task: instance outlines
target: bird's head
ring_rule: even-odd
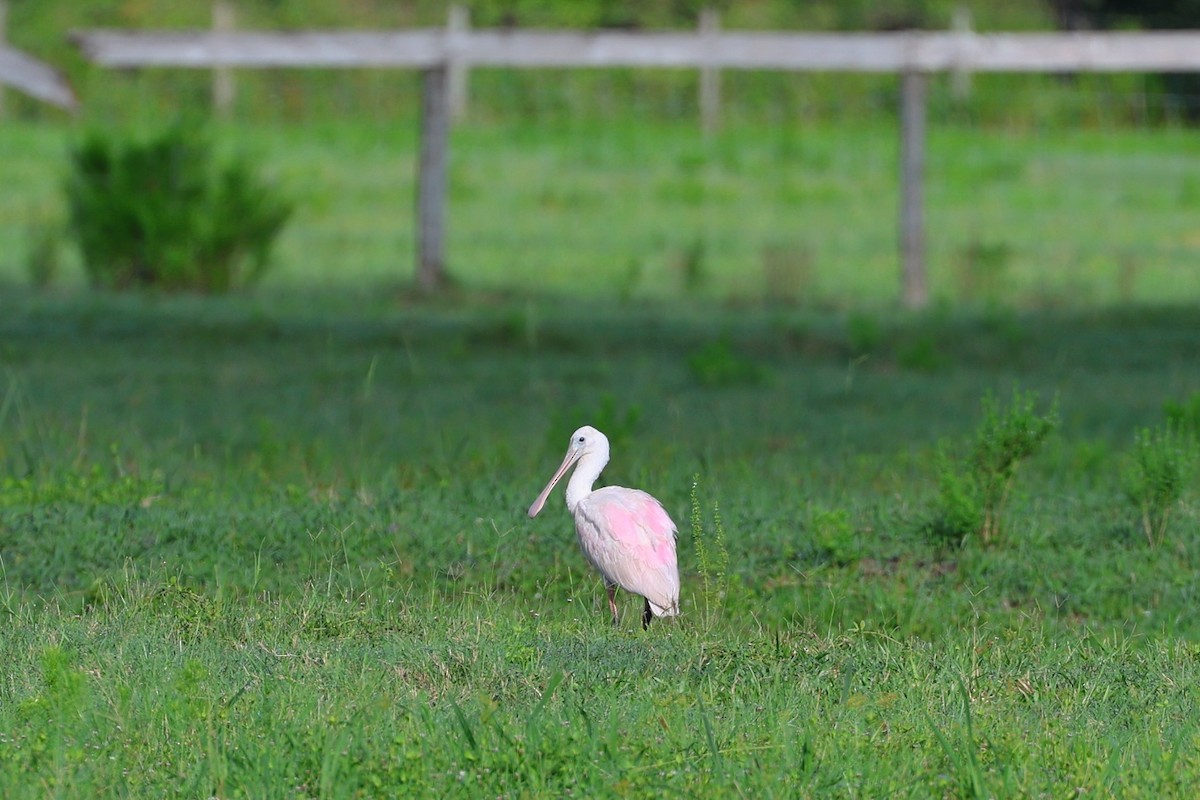
[[[583,426],[575,431],[571,436],[567,451],[560,466],[528,511],[529,517],[534,517],[541,511],[550,493],[563,476],[579,461],[586,457],[599,460],[601,468],[608,461],[609,453],[609,442],[604,434],[592,426]]]

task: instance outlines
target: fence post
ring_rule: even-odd
[[[972,76],[970,70],[960,64],[953,66],[951,81],[951,90],[953,98],[960,101],[967,99],[971,91]],[[968,7],[960,5],[955,7],[952,16],[952,30],[960,38],[970,37],[973,28],[971,11]]]
[[[720,73],[717,67],[706,65],[701,68],[699,105],[701,114],[702,129],[705,134],[715,133],[720,123]],[[719,15],[715,8],[703,8],[699,16],[699,32],[708,49],[712,48],[719,31]]]
[[[435,292],[446,285],[444,248],[447,187],[449,118],[448,85],[448,67],[444,63],[422,71],[422,98],[416,207],[416,285],[423,292]]]
[[[462,60],[456,57],[458,50],[455,40],[459,39],[470,30],[469,9],[462,4],[454,4],[448,8],[447,33],[450,40],[448,68],[449,72],[448,79],[449,105],[451,118],[456,121],[464,119],[467,113],[468,99],[468,68]]]
[[[902,260],[902,301],[904,306],[911,309],[923,308],[929,303],[925,256],[923,198],[923,176],[926,141],[926,100],[927,74],[910,67],[901,74],[901,151],[900,240]]]
[[[214,114],[225,120],[231,115],[236,93],[233,68],[227,65],[216,65],[213,70],[212,97]],[[233,5],[227,0],[215,0],[212,9],[212,24],[215,33],[229,33],[235,28],[235,15]]]

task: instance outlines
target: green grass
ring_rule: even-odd
[[[414,80],[389,74],[260,74],[241,83],[239,122],[217,129],[220,146],[247,153],[300,204],[263,289],[225,299],[84,293],[77,255],[52,233],[63,217],[60,183],[76,130],[45,122],[22,100],[0,132],[0,703],[0,793],[5,797],[1064,796],[1195,797],[1200,783],[1197,440],[1180,416],[1200,398],[1197,142],[1186,130],[1110,128],[1141,97],[1139,78],[976,77],[974,100],[959,107],[933,86],[927,194],[934,310],[919,316],[896,314],[894,87],[880,77],[724,75],[731,110],[724,132],[707,140],[695,132],[693,75],[475,73],[473,117],[452,139],[450,266],[459,288],[441,301],[411,306]],[[623,596],[624,623],[610,626],[602,586],[581,557],[559,492],[537,521],[524,516],[574,428],[587,422],[611,435],[614,459],[603,480],[652,490],[680,525],[683,618],[640,632],[637,601]],[[1020,393],[1057,412],[1061,426],[1015,475],[996,539],[928,534],[984,423],[983,399]],[[89,124],[206,100],[206,75],[101,73],[64,60],[89,105]],[[200,22],[147,3],[78,20],[65,5],[17,4],[13,40],[36,51],[70,25]],[[773,4],[742,4],[728,24],[772,24]],[[442,11],[423,3],[388,24],[418,23]],[[1169,461],[1172,493],[1143,497]],[[51,288],[28,291],[32,259]]]
[[[642,638],[576,620],[554,622],[517,614],[491,597],[435,605],[392,595],[339,597],[317,589],[290,601],[260,601],[251,606],[202,598],[169,586],[131,588],[85,618],[13,621],[8,636],[19,642],[5,661],[22,677],[9,679],[4,756],[0,760],[8,795],[236,796],[643,796],[647,794],[923,796],[1026,796],[1037,793],[1185,797],[1196,787],[1195,645],[1082,635],[1066,641],[1032,630],[1004,631],[982,622],[954,640],[934,646],[867,629],[821,638],[797,631],[705,636],[686,628]]]
[[[1186,485],[1162,543],[1149,543],[1123,488],[1140,432],[1200,393],[1200,345],[1191,308],[876,315],[553,298],[409,306],[384,293],[273,291],[225,299],[9,291],[0,301],[0,601],[3,610],[0,778],[6,796],[694,796],[1193,796],[1199,782],[1197,510],[1195,482]],[[635,600],[623,596],[624,624],[609,625],[602,586],[580,556],[560,492],[537,521],[524,516],[575,426],[588,421],[613,434],[613,460],[604,480],[652,490],[679,524],[684,616],[641,633]],[[1010,395],[1015,384],[1058,407],[1060,432],[1023,465],[1005,506],[1004,535],[991,545],[928,539],[922,532],[937,502],[939,453],[962,456],[982,419],[981,398]]]
[[[736,125],[706,141],[690,123],[623,120],[614,122],[484,123],[461,127],[453,138],[448,253],[450,272],[468,290],[576,293],[630,300],[692,296],[752,305],[761,301],[817,307],[883,307],[895,302],[899,287],[896,241],[896,129],[887,123]],[[1200,179],[1195,139],[1184,130],[1067,129],[1055,133],[949,125],[935,125],[930,139],[927,218],[930,278],[935,298],[953,304],[1031,308],[1177,301],[1200,296],[1200,233],[1195,225]],[[265,175],[295,197],[299,208],[277,247],[277,266],[266,281],[277,290],[314,285],[397,288],[411,280],[413,260],[414,126],[382,123],[331,122],[300,127],[234,125],[217,131],[217,143],[261,163]],[[0,201],[0,279],[28,283],[40,230],[65,219],[61,189],[68,146],[79,134],[54,126],[11,124],[0,130],[0,183],[11,188]],[[64,243],[57,282],[77,286],[83,278],[74,249]]]

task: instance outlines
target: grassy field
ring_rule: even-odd
[[[683,296],[745,304],[772,302],[818,308],[887,308],[898,295],[896,130],[887,122],[831,124],[784,120],[779,124],[734,126],[706,141],[689,121],[585,120],[573,122],[478,123],[459,128],[453,139],[448,255],[453,276],[469,290],[579,294],[633,301]],[[1162,303],[1200,297],[1200,167],[1196,139],[1188,130],[1087,127],[1056,130],[976,127],[944,121],[931,130],[927,203],[930,277],[936,299],[953,305],[1046,308],[1137,302]],[[297,214],[280,243],[268,287],[399,287],[412,277],[414,126],[354,121],[297,126],[239,125],[215,131],[220,147],[248,154],[298,202]],[[0,279],[27,283],[40,230],[56,231],[65,216],[61,185],[74,132],[63,127],[16,123],[0,128],[0,184],[11,188],[0,199]],[[77,286],[83,279],[72,247],[56,248],[57,283]]]
[[[0,782],[7,797],[743,796],[962,797],[1073,796],[1194,797],[1200,780],[1196,439],[1160,446],[1186,467],[1162,542],[1150,542],[1128,493],[1141,428],[1164,430],[1169,408],[1197,417],[1200,351],[1193,307],[894,313],[544,296],[409,305],[400,294],[363,289],[304,292],[294,283],[231,299],[131,297],[8,289],[0,300],[0,602],[5,618],[0,643]],[[614,459],[603,480],[652,490],[679,523],[684,616],[642,632],[632,597],[620,628],[609,625],[601,582],[585,568],[559,491],[536,521],[523,513],[558,462],[570,431],[587,421],[610,433]],[[1053,436],[1021,465],[993,541],[934,533],[947,478],[966,473],[988,392],[1006,404],[1016,386],[1035,394],[1035,414],[1060,419]]]
[[[262,288],[234,298],[118,296],[83,291],[77,257],[63,240],[60,184],[73,129],[16,121],[0,131],[0,605],[7,619],[0,640],[0,782],[5,797],[743,796],[1195,796],[1200,783],[1198,602],[1200,361],[1196,140],[1188,131],[934,124],[928,186],[934,309],[919,316],[895,312],[895,129],[880,116],[873,123],[738,125],[705,140],[690,121],[533,121],[475,121],[453,135],[450,259],[457,291],[421,304],[411,298],[413,126],[381,121],[217,128],[219,146],[248,153],[299,202]],[[603,480],[652,490],[679,523],[684,617],[641,632],[634,598],[619,628],[609,625],[602,586],[580,555],[560,493],[534,522],[523,513],[558,461],[570,431],[587,422],[609,433],[615,457]],[[962,521],[985,454],[1054,420],[991,507],[1000,524],[988,540]],[[48,289],[27,289],[34,257],[49,258]],[[1007,428],[997,422],[1023,399],[1029,414]]]

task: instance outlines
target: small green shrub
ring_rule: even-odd
[[[977,478],[973,471],[962,468],[948,453],[944,447],[938,451],[936,459],[938,478],[938,498],[937,511],[924,526],[924,531],[929,538],[942,542],[960,544],[966,537],[982,530],[985,518]]]
[[[999,516],[1006,500],[1020,463],[1035,454],[1058,425],[1057,407],[1053,407],[1046,415],[1040,415],[1035,412],[1036,393],[1014,390],[1011,405],[1002,409],[993,396],[989,395],[983,401],[984,420],[977,435],[971,466],[980,483],[985,516],[982,538],[986,541],[999,531]]]
[[[237,159],[220,165],[206,136],[178,124],[144,141],[129,141],[97,131],[89,135],[71,153],[71,171],[65,186],[69,211],[69,228],[82,253],[85,270],[93,286],[119,289],[140,287],[220,293],[254,283],[268,267],[271,247],[292,212],[292,204],[256,176],[248,163]]]
[[[1200,439],[1200,392],[1192,394],[1187,400],[1179,402],[1173,401],[1167,401],[1164,405],[1164,411],[1168,424],[1174,426],[1179,434],[1194,439]]]
[[[977,533],[984,543],[991,543],[1001,532],[1003,513],[1020,463],[1036,453],[1058,425],[1057,408],[1052,408],[1047,414],[1038,414],[1035,409],[1037,398],[1035,393],[1014,389],[1011,403],[1005,408],[990,393],[982,400],[983,420],[975,433],[969,456],[959,464],[943,453],[939,458],[939,507],[933,520],[926,524],[926,531],[939,538],[961,538]]]
[[[833,564],[841,566],[852,564],[859,560],[860,550],[857,532],[852,522],[850,513],[844,509],[829,509],[821,507],[811,508],[808,528],[813,542],[823,557]]]
[[[39,692],[20,703],[19,714],[26,719],[36,719],[51,721],[81,713],[88,693],[88,682],[86,673],[74,664],[71,655],[61,647],[52,644],[42,652],[41,661],[42,679]]]
[[[1179,423],[1169,421],[1165,426],[1155,429],[1142,429],[1137,434],[1131,462],[1124,472],[1123,481],[1126,498],[1138,514],[1143,531],[1152,546],[1158,546],[1165,541],[1172,512],[1179,504],[1190,467],[1192,437],[1183,431]]]

